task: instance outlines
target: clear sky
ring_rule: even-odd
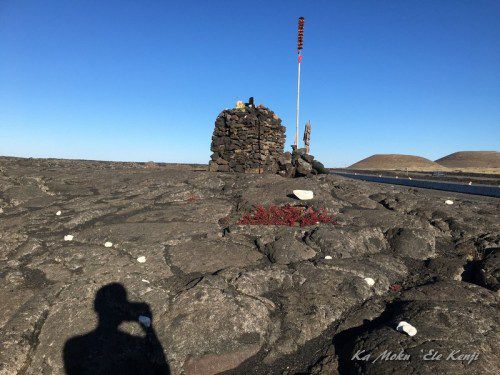
[[[0,0],[0,155],[111,160],[206,163],[209,159],[211,137],[215,119],[220,111],[252,96],[276,112],[287,127],[287,150],[293,141],[295,121],[297,17],[305,16],[304,57],[302,65],[301,126],[309,119],[312,124],[311,153],[328,166],[344,166],[376,153],[399,153],[419,155],[433,159],[461,150],[500,150],[500,0],[344,1],[235,1],[67,0],[55,1]]]

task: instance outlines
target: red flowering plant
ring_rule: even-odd
[[[188,203],[192,203],[200,199],[199,198],[199,197],[195,195],[191,194],[187,199],[186,202]]]
[[[333,217],[328,214],[324,208],[317,210],[311,207],[294,206],[288,205],[280,206],[271,205],[268,209],[261,205],[255,206],[253,211],[243,216],[243,218],[236,224],[245,225],[272,225],[295,226],[299,226],[303,227],[323,223],[331,223],[335,224]]]
[[[395,292],[397,292],[401,290],[402,288],[403,287],[399,284],[394,284],[390,286],[391,290]]]

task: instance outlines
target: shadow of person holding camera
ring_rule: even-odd
[[[97,291],[94,301],[94,309],[98,315],[98,326],[92,331],[83,335],[73,337],[66,341],[63,351],[64,366],[67,375],[92,374],[170,374],[169,366],[166,360],[162,346],[157,337],[152,325],[152,313],[148,304],[131,302],[127,300],[127,292],[123,285],[115,282],[104,286]],[[144,332],[144,337],[131,335],[118,329],[121,323],[129,321],[137,322],[141,320],[140,325]]]

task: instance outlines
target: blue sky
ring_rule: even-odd
[[[275,111],[287,127],[287,149],[293,141],[295,121],[297,17],[305,16],[304,57],[302,67],[301,126],[309,119],[312,124],[311,153],[328,166],[344,166],[376,153],[401,153],[418,155],[434,159],[459,150],[500,150],[500,2],[495,0],[350,1],[126,1],[46,1],[0,0],[0,155],[167,162],[208,162],[214,121],[220,111],[252,96]]]

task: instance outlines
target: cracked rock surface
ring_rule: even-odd
[[[136,361],[122,373],[139,368],[141,354],[153,361],[164,359],[171,374],[338,374],[426,374],[430,373],[499,374],[498,295],[500,231],[500,199],[488,198],[355,181],[330,174],[289,180],[277,175],[224,174],[169,167],[145,168],[142,164],[1,157],[0,168],[0,374],[65,374],[65,353],[68,343],[84,342],[86,337],[96,338],[82,353],[94,353],[93,373],[105,373],[118,354]],[[246,226],[236,224],[255,204],[304,204],[291,196],[293,189],[313,190],[315,198],[306,204],[334,215],[337,222],[306,227]],[[128,312],[111,303],[105,316],[96,296],[114,282],[125,288]],[[117,323],[113,335],[121,340],[122,347],[101,345],[107,338],[98,334],[104,323]],[[394,329],[403,320],[417,328],[416,336],[409,336]],[[407,359],[373,361],[385,352],[408,354]],[[138,323],[139,312],[153,319],[149,330]],[[435,351],[442,355],[440,360],[423,360],[423,355]],[[153,341],[161,350],[152,356],[147,349]],[[71,356],[72,365],[79,361],[78,350]],[[445,205],[445,199],[453,199],[454,205]],[[374,279],[374,285],[368,285],[365,278]]]

